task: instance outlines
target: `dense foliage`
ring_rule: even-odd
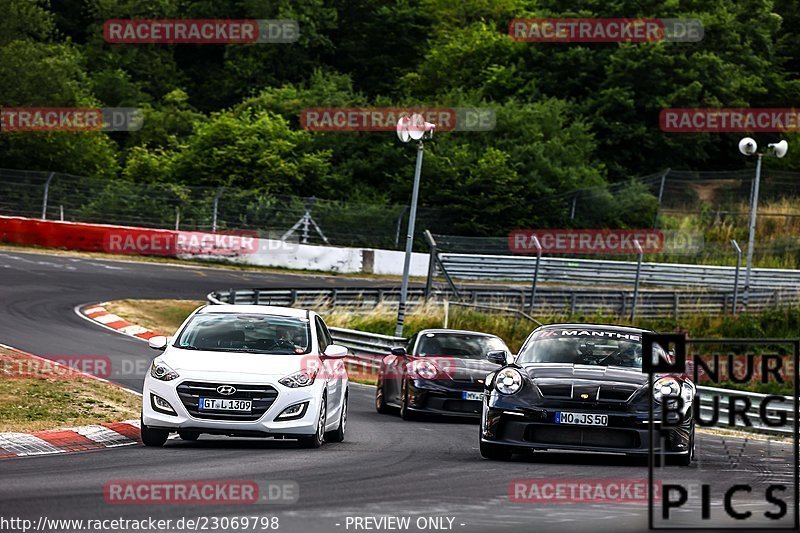
[[[266,195],[289,194],[373,203],[407,203],[415,149],[399,143],[392,133],[313,133],[300,128],[301,109],[325,106],[475,106],[495,109],[497,127],[491,132],[442,132],[427,148],[421,199],[423,206],[440,209],[454,234],[497,235],[517,227],[570,225],[569,211],[551,198],[576,189],[612,182],[624,189],[625,206],[601,194],[590,205],[600,214],[591,220],[606,226],[635,227],[652,223],[656,201],[649,192],[629,180],[665,168],[714,170],[745,167],[746,162],[735,153],[736,134],[664,134],[658,127],[658,113],[664,107],[792,107],[800,96],[799,4],[790,0],[591,0],[579,2],[546,0],[280,0],[269,2],[253,0],[0,0],[0,106],[125,106],[145,109],[144,129],[130,133],[3,133],[0,137],[0,167],[64,172],[112,180],[253,188]],[[696,18],[705,26],[704,40],[696,43],[594,44],[543,44],[514,42],[507,33],[512,18],[537,16]],[[206,45],[111,45],[103,41],[103,21],[128,18],[296,19],[302,34],[294,44]],[[800,150],[792,150],[780,166],[796,168]]]

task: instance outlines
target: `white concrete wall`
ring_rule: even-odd
[[[253,265],[315,270],[328,272],[357,273],[362,271],[362,254],[360,249],[289,243],[271,239],[259,239],[259,251],[254,254],[246,254],[236,257],[235,262]]]
[[[314,270],[326,272],[355,273],[372,273],[384,275],[402,275],[404,263],[404,252],[391,250],[350,248],[289,243],[274,239],[258,239],[259,248],[257,253],[241,255],[229,258],[231,262],[251,265]],[[413,253],[411,264],[411,276],[427,276],[429,255],[422,253]],[[208,258],[218,260],[225,256],[209,256]],[[371,255],[373,259],[370,269],[370,261],[364,258]],[[191,256],[195,258],[206,258],[205,256]]]
[[[405,253],[401,251],[389,250],[375,250],[373,271],[375,274],[394,275],[402,275],[403,271]],[[427,276],[429,259],[429,254],[419,253],[412,253],[410,276]]]

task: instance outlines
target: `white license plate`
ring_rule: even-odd
[[[608,415],[602,414],[581,413],[565,412],[555,412],[555,422],[558,424],[579,425],[600,426],[608,426]]]
[[[250,412],[252,407],[252,400],[221,399],[211,398],[205,398],[201,397],[199,400],[199,410],[214,410],[233,411]]]
[[[483,393],[481,392],[472,392],[467,391],[463,392],[463,399],[466,400],[473,400],[482,401],[483,399]]]

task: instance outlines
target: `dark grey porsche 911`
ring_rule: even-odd
[[[687,375],[656,375],[652,392],[649,385],[648,374],[642,372],[642,330],[628,327],[580,324],[554,324],[538,328],[528,337],[514,361],[488,376],[486,380],[480,431],[480,451],[483,457],[491,459],[509,459],[513,453],[530,450],[567,450],[645,455],[649,453],[650,400],[653,396],[653,425],[658,442],[654,446],[658,453],[670,456],[679,464],[688,465],[694,457],[694,431],[693,406],[696,388]],[[505,354],[492,352],[487,358],[498,363],[506,359]],[[654,344],[654,356],[669,358],[660,346]],[[665,403],[669,406],[667,424],[662,424],[662,410]]]
[[[412,419],[426,414],[476,418],[480,416],[485,377],[506,363],[504,356],[490,362],[486,355],[491,352],[507,354],[509,349],[503,340],[494,335],[472,331],[448,329],[427,329],[421,331],[411,338],[406,347],[397,347],[381,361],[376,392],[376,410],[383,414],[398,409],[403,419]]]

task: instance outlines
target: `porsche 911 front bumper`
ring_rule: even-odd
[[[507,409],[484,406],[481,423],[481,438],[483,442],[511,447],[517,449],[565,450],[649,455],[650,445],[650,421],[648,412],[604,411],[595,407],[582,410],[570,407],[563,410],[573,412],[600,413],[608,415],[608,426],[569,425],[556,423],[555,414],[559,409],[535,407]],[[654,448],[658,454],[678,455],[690,453],[692,442],[692,429],[691,420],[681,420],[675,425],[664,426],[658,417],[654,417],[653,426],[655,439]]]

